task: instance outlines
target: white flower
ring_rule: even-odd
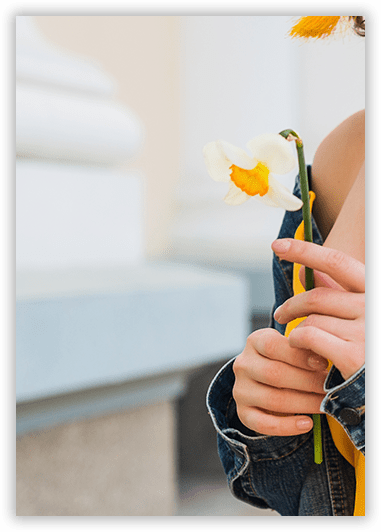
[[[270,206],[280,207],[290,211],[301,209],[302,201],[291,193],[288,189],[277,181],[272,174],[285,174],[291,171],[297,164],[289,142],[279,134],[265,134],[255,137],[246,144],[252,155],[248,155],[243,149],[234,146],[224,141],[209,142],[204,148],[203,153],[208,172],[215,181],[230,182],[229,192],[224,199],[226,203],[233,205],[239,205],[253,196]]]

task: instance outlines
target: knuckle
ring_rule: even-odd
[[[301,331],[296,331],[298,334],[297,342],[299,347],[303,349],[309,349],[313,351],[319,347],[317,343],[316,331],[316,327],[311,326],[307,325],[299,330]]]
[[[327,265],[332,269],[337,269],[342,267],[345,262],[345,257],[343,253],[339,251],[334,249],[330,249],[327,255],[326,260]]]
[[[244,414],[245,409],[238,403],[236,405],[236,411],[237,415],[241,422],[245,424],[244,421],[245,417]]]
[[[315,307],[315,306],[320,304],[324,296],[323,292],[324,288],[323,290],[319,288],[315,288],[315,289],[308,291],[306,294],[307,303],[309,307]]]
[[[238,384],[234,384],[233,388],[232,389],[232,396],[236,404],[237,408],[239,407],[240,403],[240,396],[239,389],[237,385]]]
[[[264,328],[262,328],[254,331],[249,335],[248,339],[253,340],[251,341],[256,341],[256,339],[260,336],[261,336],[266,333],[268,329]]]
[[[239,354],[235,359],[232,366],[233,371],[235,374],[239,371],[240,367],[242,354]]]
[[[267,334],[265,338],[263,340],[263,349],[265,354],[271,358],[275,355],[276,349],[276,348],[274,340],[274,335],[272,334]]]
[[[314,327],[318,326],[319,318],[320,317],[316,314],[309,314],[304,321],[304,325],[308,327]]]
[[[274,387],[278,388],[282,387],[282,383],[284,380],[284,373],[283,368],[281,368],[279,364],[275,363],[269,363],[264,371],[264,376],[267,383]]]
[[[353,321],[353,336],[354,338],[360,340],[358,341],[363,341],[365,338],[365,320],[361,319],[357,319]]]
[[[255,348],[255,346],[259,337],[262,333],[263,329],[260,329],[253,332],[247,337],[246,344],[246,348],[250,349]]]
[[[242,354],[248,356],[249,354],[251,358],[253,354],[259,354],[267,356],[270,358],[276,357],[276,354],[279,347],[279,344],[284,338],[279,332],[273,329],[269,328],[260,329],[251,333],[247,339],[245,348]]]
[[[236,382],[233,386],[232,391],[232,396],[237,406],[241,408],[241,409],[247,406],[247,398],[245,392],[245,387],[241,385],[240,381],[239,383]]]
[[[253,428],[253,424],[252,419],[250,421],[248,413],[249,415],[248,409],[239,405],[237,405],[236,412],[239,419],[243,425],[252,430],[256,430]]]
[[[304,347],[306,343],[307,344],[309,344],[313,339],[314,334],[313,336],[314,328],[307,323],[306,324],[307,317],[304,322],[304,326],[302,327],[296,327],[292,332],[290,335],[291,338],[291,334],[294,341],[296,339],[297,342],[300,347]]]
[[[318,393],[323,393],[324,389],[324,384],[326,376],[326,375],[316,372],[312,372],[310,376],[311,380],[311,388],[309,388],[313,391],[315,391]]]
[[[365,353],[364,346],[360,344],[352,344],[350,348],[351,349],[347,349],[346,364],[347,368],[349,369],[352,374],[362,367],[365,361]]]
[[[233,363],[233,364],[232,368],[235,375],[237,377],[246,371],[246,358],[242,352],[241,354],[237,356]]]
[[[282,309],[284,313],[288,313],[290,309],[290,302],[292,301],[292,297],[289,297],[291,298],[285,300],[282,304]]]

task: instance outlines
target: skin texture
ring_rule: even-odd
[[[286,338],[273,329],[262,329],[249,336],[244,350],[236,359],[233,368],[236,377],[233,393],[237,406],[237,413],[242,423],[250,429],[264,434],[284,436],[308,432],[312,427],[312,420],[303,414],[319,413],[321,402],[325,395],[323,386],[327,373],[328,360],[332,361],[346,380],[365,363],[365,180],[364,157],[365,113],[360,111],[342,123],[323,141],[316,154],[312,170],[314,189],[318,195],[314,207],[314,215],[325,239],[324,246],[288,239],[276,240],[271,247],[280,258],[315,269],[315,289],[292,297],[276,310],[274,317],[280,323],[287,323],[297,317],[308,317]],[[300,274],[303,283],[303,267]]]

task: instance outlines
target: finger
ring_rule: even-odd
[[[256,331],[249,336],[247,342],[248,352],[254,355],[253,349],[268,359],[277,360],[299,368],[310,370],[324,370],[327,366],[327,361],[323,358],[308,350],[291,347],[287,338],[282,335],[277,331],[273,329],[262,329]],[[252,365],[253,361],[247,360],[245,364]],[[241,354],[236,360],[235,365],[238,361],[238,359],[242,360]]]
[[[272,243],[272,249],[281,259],[300,264],[310,268],[318,270],[328,275],[335,281],[347,290],[355,292],[365,292],[365,265],[346,254],[340,251],[308,242],[301,241],[293,239],[280,239]]]
[[[317,393],[324,394],[324,383],[328,373],[324,371],[312,371],[295,367],[285,363],[269,359],[259,355],[255,358],[255,364],[252,365],[250,372],[244,371],[240,366],[237,358],[233,367],[237,380],[241,375],[245,375],[257,382],[269,385],[276,388],[284,388]],[[247,396],[250,397],[250,390],[248,386],[248,391]],[[326,360],[324,365],[327,366]]]
[[[292,416],[278,416],[269,414],[255,407],[246,408],[236,413],[243,424],[250,429],[264,435],[281,436],[289,436],[296,435],[308,432],[313,428],[313,420],[309,417],[304,415]]]
[[[344,341],[356,341],[362,333],[360,323],[356,320],[350,320],[342,319],[330,316],[326,316],[317,314],[311,314],[296,327],[312,327],[326,332]]]
[[[311,349],[321,356],[332,362],[339,370],[344,378],[347,379],[363,366],[365,356],[363,350],[360,345],[353,342],[349,342],[320,329],[310,326],[303,327],[296,327],[290,334],[288,338],[290,345],[297,347]]]
[[[322,314],[339,318],[353,320],[360,316],[364,310],[364,300],[362,294],[348,292],[321,287],[305,292],[303,292],[286,300],[281,306],[276,309],[274,316],[277,322],[282,324],[287,323],[296,318],[307,316],[311,314]]]
[[[265,384],[256,382],[251,386],[242,386],[239,384],[233,388],[233,397],[238,405],[244,405],[258,407],[273,412],[287,413],[294,414],[302,412],[307,414],[320,413],[320,405],[326,394],[318,394],[289,389],[285,389],[275,388]]]
[[[315,288],[318,287],[326,287],[334,289],[343,291],[344,290],[341,285],[334,281],[330,276],[319,271],[315,269],[314,272],[314,284]],[[303,287],[305,288],[305,267],[301,266],[299,273],[299,278],[301,282]]]

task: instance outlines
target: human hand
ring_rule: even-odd
[[[276,310],[274,317],[278,323],[285,324],[296,318],[306,316],[305,320],[290,333],[288,340],[290,347],[308,349],[332,362],[346,380],[362,367],[365,361],[365,267],[363,263],[340,251],[310,243],[291,239],[280,239],[272,243],[272,249],[281,259],[300,264],[315,269],[315,288],[290,298]]]
[[[320,413],[320,405],[325,395],[323,387],[327,372],[327,361],[308,350],[290,346],[287,338],[274,329],[268,328],[255,331],[249,336],[244,351],[234,360],[233,369],[235,376],[235,383],[233,389],[233,397],[236,403],[238,417],[243,424],[250,429],[262,434],[282,436],[295,435],[307,432],[312,429],[313,423],[311,418],[306,415],[294,415],[299,413],[307,414]]]

